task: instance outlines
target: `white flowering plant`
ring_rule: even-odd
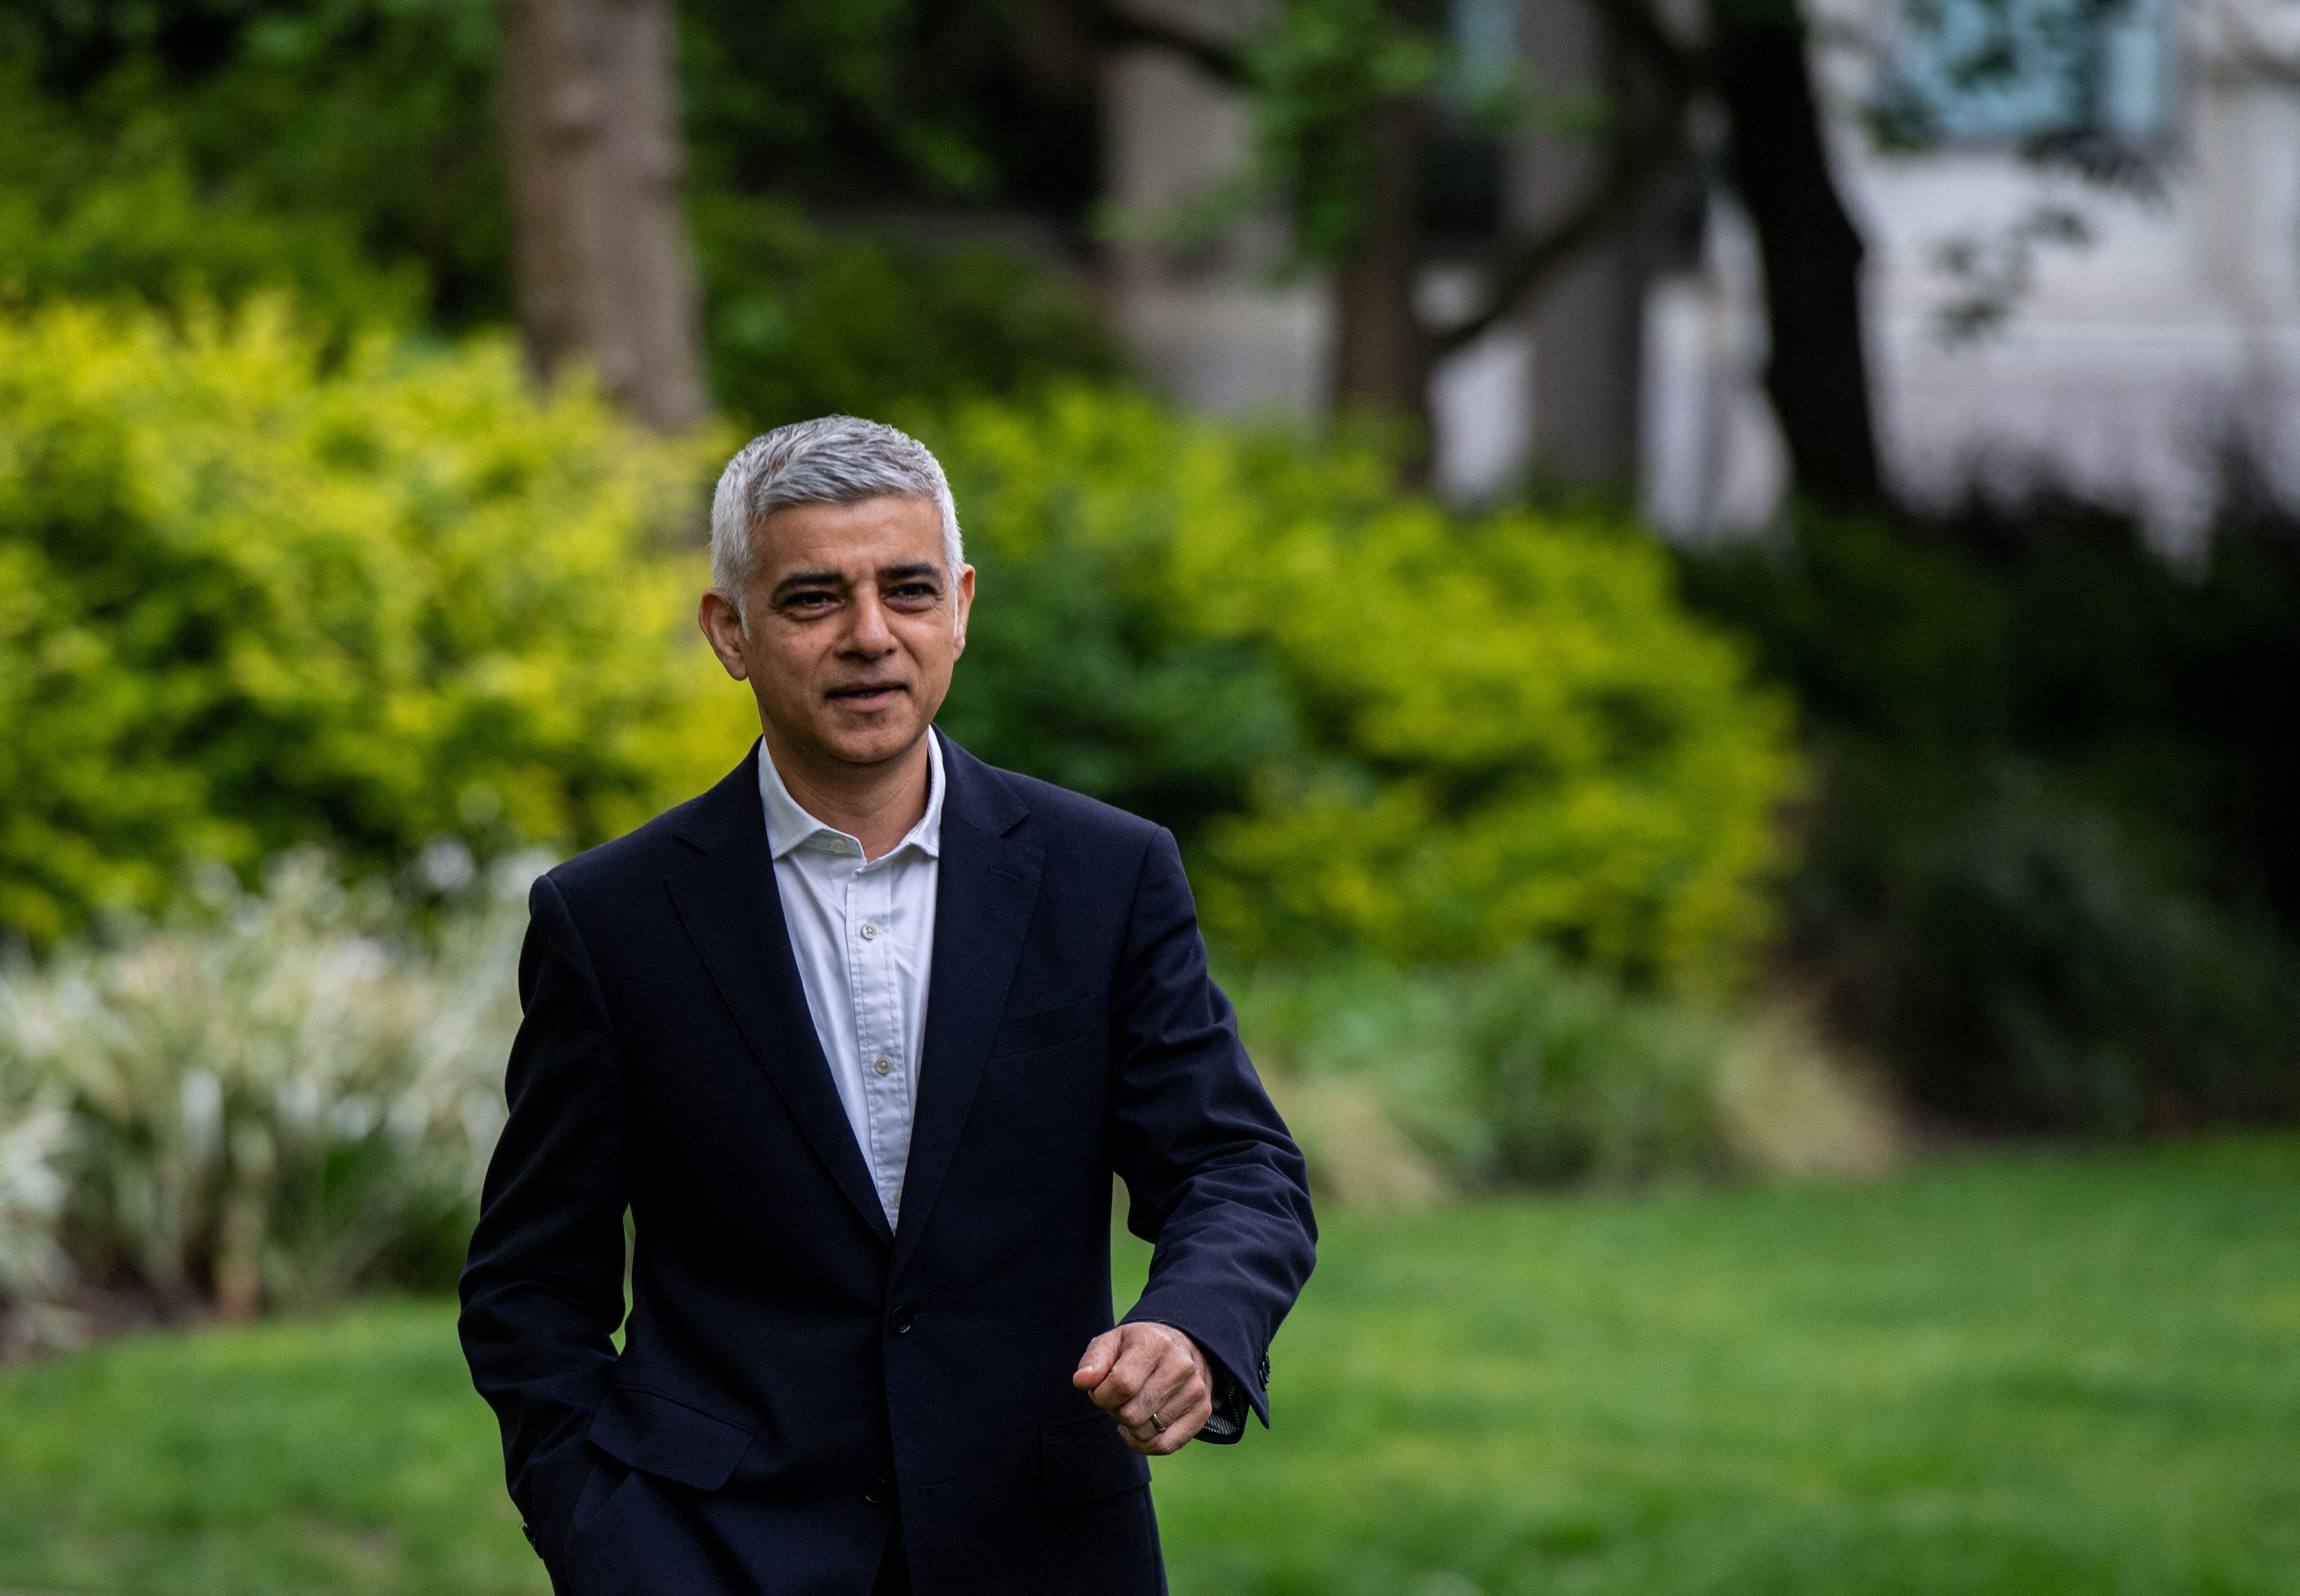
[[[203,1303],[230,1318],[267,1306],[309,1309],[370,1283],[438,1284],[456,1265],[482,1171],[503,1118],[501,1070],[516,1018],[515,965],[533,860],[508,862],[453,893],[425,927],[381,884],[346,888],[325,856],[301,852],[275,860],[260,891],[245,891],[228,870],[208,872],[163,922],[116,925],[0,975],[0,1078],[17,1081],[23,1108],[0,1122],[0,1238],[46,1230],[44,1242],[0,1240],[0,1288],[29,1301],[54,1294],[65,1259],[85,1282],[143,1289],[162,1303]],[[426,855],[433,888],[469,875]]]

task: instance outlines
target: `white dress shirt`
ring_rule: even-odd
[[[938,738],[929,731],[929,790],[924,814],[894,849],[866,863],[860,841],[816,819],[792,798],[761,740],[758,776],[770,849],[786,926],[809,1010],[837,1089],[890,1225],[897,1224],[915,1108],[938,899],[940,823],[946,780]]]

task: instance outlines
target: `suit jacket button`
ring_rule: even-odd
[[[866,1504],[875,1507],[885,1506],[890,1499],[891,1492],[888,1482],[875,1476],[865,1482],[862,1487],[862,1495]]]
[[[891,1312],[888,1322],[893,1334],[899,1336],[908,1334],[913,1327],[915,1321],[912,1310],[906,1306],[897,1306]]]
[[[521,1533],[532,1548],[537,1545],[535,1534],[529,1525],[523,1522],[520,1525]]]

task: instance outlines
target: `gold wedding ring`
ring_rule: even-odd
[[[1167,1425],[1159,1413],[1154,1410],[1150,1417],[1154,1432],[1161,1434]]]

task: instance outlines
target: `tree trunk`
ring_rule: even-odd
[[[547,381],[570,358],[588,361],[612,399],[648,425],[669,430],[690,425],[706,411],[698,361],[698,300],[679,192],[685,155],[678,122],[674,0],[502,0],[501,104],[514,217],[515,289],[528,356],[538,379]]]
[[[1632,203],[1608,226],[1534,286],[1525,299],[1532,330],[1530,459],[1534,479],[1585,493],[1634,488],[1638,451],[1645,302],[1653,273],[1646,205]],[[1613,143],[1636,136],[1629,124],[1654,114],[1639,95],[1623,43],[1589,0],[1526,0],[1520,9],[1524,70],[1534,90],[1550,104],[1568,104],[1599,98],[1612,109]],[[1513,234],[1536,237],[1554,229],[1604,178],[1612,152],[1604,143],[1561,129],[1536,128],[1513,140],[1508,212]]]
[[[1862,241],[1838,198],[1829,170],[1806,52],[1805,33],[1793,0],[1720,0],[1715,7],[1721,86],[1731,123],[1729,161],[1733,183],[1755,227],[1763,270],[1770,339],[1765,386],[1788,444],[1796,487],[1817,501],[1838,508],[1865,509],[1885,503],[1874,438],[1861,315]]]
[[[1402,97],[1381,104],[1369,117],[1366,179],[1361,227],[1336,273],[1334,360],[1330,391],[1335,409],[1407,420],[1416,428],[1404,468],[1416,481],[1427,475],[1431,441],[1429,385],[1433,356],[1429,339],[1415,316],[1413,297],[1419,220],[1419,165],[1421,145],[1421,106]]]

